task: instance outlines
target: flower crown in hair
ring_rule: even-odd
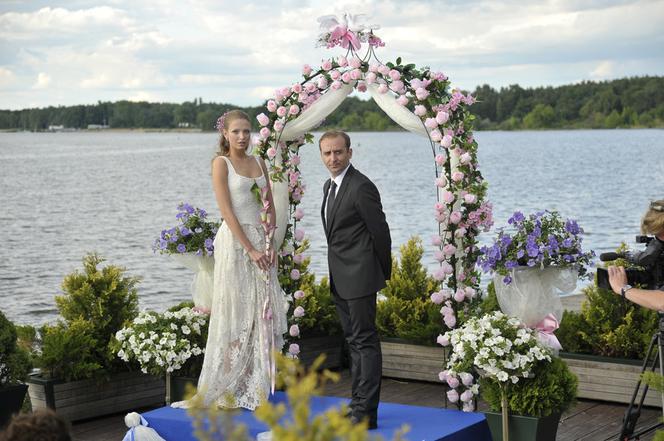
[[[217,119],[215,126],[216,130],[217,129],[222,135],[225,128],[225,120],[226,116],[229,112],[228,111],[224,113]]]

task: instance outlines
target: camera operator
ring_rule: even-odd
[[[659,311],[664,311],[664,286],[658,286],[657,289],[642,289],[634,287],[628,284],[626,272],[624,267],[616,266],[608,266],[608,272],[609,282],[613,291],[617,294],[630,301],[646,308]],[[649,209],[643,217],[641,225],[641,230],[643,234],[651,234],[656,237],[652,241],[658,241],[664,245],[664,200],[651,202]]]

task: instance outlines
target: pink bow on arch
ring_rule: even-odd
[[[549,313],[548,315],[543,318],[540,322],[535,325],[535,328],[538,332],[538,337],[539,341],[555,350],[560,351],[562,347],[554,332],[559,326],[559,322],[553,314]]]
[[[347,27],[342,25],[338,25],[331,31],[331,35],[330,39],[333,41],[337,41],[339,45],[347,50],[351,44],[355,51],[360,50],[361,44],[356,34],[348,29]]]

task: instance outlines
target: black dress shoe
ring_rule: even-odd
[[[352,415],[350,418],[351,423],[355,425],[355,424],[359,424],[367,418],[359,418],[355,415]],[[368,422],[368,429],[371,430],[377,429],[377,422],[378,421],[369,419]]]

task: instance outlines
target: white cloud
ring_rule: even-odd
[[[614,63],[610,61],[603,61],[598,64],[596,68],[590,72],[590,77],[594,79],[599,80],[610,78],[614,73]]]
[[[16,77],[14,73],[10,70],[2,67],[0,67],[0,88],[5,88],[11,86],[14,82]]]
[[[33,86],[33,89],[45,89],[49,86],[51,82],[51,78],[47,73],[41,72],[37,75],[37,79]]]

